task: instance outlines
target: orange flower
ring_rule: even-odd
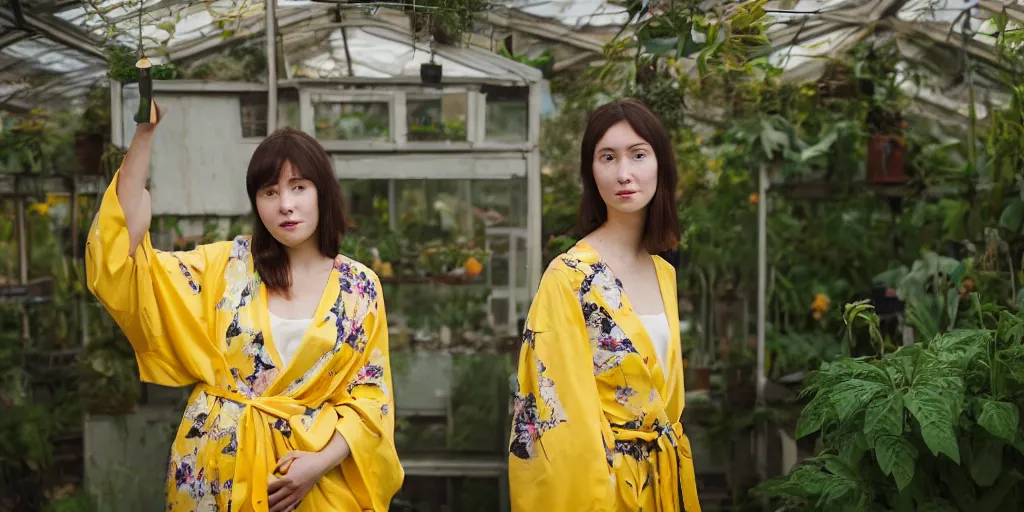
[[[752,204],[757,204],[759,199],[759,195],[755,192],[756,193],[751,193],[748,199],[749,203]]]
[[[816,320],[820,320],[830,309],[830,300],[828,296],[819,292],[810,306],[813,312],[813,316]]]
[[[473,277],[479,276],[483,269],[483,264],[475,258],[471,257],[465,262],[465,267],[468,276]]]

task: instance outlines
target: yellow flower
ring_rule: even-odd
[[[37,202],[29,206],[29,211],[38,213],[41,216],[46,216],[50,207],[50,205],[46,203]]]
[[[830,300],[828,296],[819,292],[812,303],[811,308],[813,310],[815,319],[820,319],[830,308]]]

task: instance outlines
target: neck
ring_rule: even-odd
[[[646,209],[630,214],[626,214],[609,209],[607,220],[597,231],[599,238],[605,241],[607,248],[618,254],[613,256],[642,258],[648,255],[643,243],[643,237],[646,220]]]
[[[326,257],[320,253],[316,241],[312,238],[294,247],[285,248],[289,259],[289,264],[293,273],[297,270],[301,271],[314,268],[320,265]]]

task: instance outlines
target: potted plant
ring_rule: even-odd
[[[443,74],[442,69],[442,65],[435,63],[432,55],[431,62],[421,64],[420,74],[423,84],[428,85],[437,85],[441,84]]]
[[[97,87],[90,91],[88,104],[79,121],[79,128],[75,135],[75,153],[80,172],[86,175],[97,175],[102,173],[103,169],[101,164],[105,152],[106,136],[110,131],[109,89]]]

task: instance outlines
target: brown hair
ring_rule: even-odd
[[[256,204],[256,194],[261,188],[276,183],[286,162],[290,163],[297,174],[304,179],[310,180],[317,190],[319,218],[316,234],[319,252],[329,258],[334,258],[338,253],[347,224],[342,193],[332,165],[331,158],[313,137],[301,131],[291,128],[283,128],[266,137],[256,149],[250,161],[246,178],[246,187],[255,218],[253,225],[252,252],[255,269],[268,290],[288,293],[292,284],[288,256],[284,246],[273,237],[259,216]]]
[[[658,165],[657,189],[647,208],[643,239],[644,246],[650,255],[677,249],[680,236],[678,213],[675,197],[677,176],[673,147],[669,136],[661,120],[644,104],[636,100],[626,99],[602,105],[592,113],[582,139],[580,162],[580,171],[583,189],[577,221],[577,228],[581,237],[585,237],[607,221],[607,206],[599,193],[593,173],[593,162],[597,144],[607,131],[618,122],[626,121],[636,133],[652,146]]]

